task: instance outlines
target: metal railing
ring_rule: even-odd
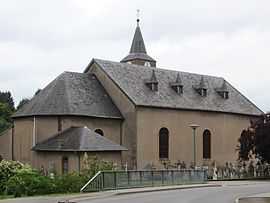
[[[205,170],[201,169],[194,169],[196,170],[188,169],[181,169],[179,170],[152,170],[148,171],[144,170],[140,171],[100,171],[85,185],[81,188],[80,192],[86,192],[106,190],[123,189],[127,188],[144,187],[162,186],[169,185],[191,184],[198,183],[206,183],[206,174]]]

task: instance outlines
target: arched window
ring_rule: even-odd
[[[211,134],[209,130],[205,130],[203,133],[203,158],[211,158]]]
[[[66,174],[67,172],[68,174],[68,156],[67,158],[66,156],[62,158],[62,173]]]
[[[104,136],[104,134],[102,130],[100,129],[96,129],[95,132],[102,136]]]
[[[169,156],[169,152],[168,154],[169,148],[169,132],[167,128],[161,128],[159,132],[159,158],[168,158]]]

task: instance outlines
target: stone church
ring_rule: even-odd
[[[105,158],[116,162],[119,169],[127,165],[129,169],[142,169],[149,165],[153,165],[157,168],[162,168],[165,161],[169,162],[185,161],[187,165],[195,162],[199,166],[216,162],[222,164],[229,162],[236,163],[237,155],[235,151],[241,131],[249,125],[249,121],[264,113],[223,78],[157,68],[155,60],[147,54],[138,19],[137,24],[129,54],[119,62],[96,59],[92,60],[82,73],[72,72],[64,72],[51,82],[28,103],[20,109],[12,116],[14,123],[10,128],[0,135],[0,155],[5,159],[12,159],[27,163],[38,169],[44,168],[49,171],[53,166],[58,172],[80,171],[84,168],[83,158],[84,154],[93,155],[97,154]],[[197,129],[193,130],[190,125],[197,124]]]

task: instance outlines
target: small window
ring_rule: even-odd
[[[104,134],[102,130],[100,129],[96,129],[95,132],[100,135],[103,136],[104,136]]]
[[[229,98],[228,93],[227,91],[224,91],[223,95],[224,93],[224,97],[222,98],[227,99]]]
[[[183,86],[179,85],[174,85],[176,86],[172,86],[173,90],[176,92],[178,93],[176,94],[182,94],[183,92]]]
[[[209,130],[205,130],[203,133],[203,158],[205,158],[210,159],[211,157],[211,134]]]
[[[146,62],[145,61],[144,66],[148,67],[152,67],[151,66],[150,62]]]
[[[154,91],[158,91],[158,83],[151,83],[151,90]]]
[[[167,128],[161,128],[159,132],[159,158],[168,158],[169,156],[169,132]]]
[[[206,97],[207,95],[207,90],[206,89],[202,89],[201,92],[201,96]]]
[[[68,172],[68,156],[67,158],[66,156],[62,158],[62,172],[63,174],[67,174]]]

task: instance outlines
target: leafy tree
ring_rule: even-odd
[[[1,92],[0,90],[0,133],[2,132],[9,127],[12,123],[11,115],[13,114],[15,109],[14,106],[13,98],[11,97],[11,93],[9,92]]]
[[[5,104],[7,104],[11,111],[14,111],[15,110],[14,106],[14,102],[12,96],[11,98],[11,93],[9,91],[3,92],[0,91],[0,103]]]
[[[97,155],[88,157],[87,153],[85,153],[83,158],[84,164],[84,170],[83,170],[85,173],[90,175],[91,177],[95,175],[98,171],[102,171],[115,170],[117,169],[117,167],[116,163],[113,162],[108,160],[103,159],[102,157]]]
[[[41,89],[37,89],[37,90],[34,95],[33,97],[25,98],[22,99],[19,103],[16,109],[17,110],[21,108],[21,107],[27,103],[35,96],[41,91]]]
[[[238,159],[244,161],[246,161],[252,158],[252,156],[259,159],[262,162],[270,162],[270,113],[266,113],[268,114],[261,115],[259,119],[255,121],[250,121],[250,125],[247,129],[242,131],[240,138],[239,137],[238,141],[239,144],[237,148],[238,154]]]
[[[17,107],[16,106],[16,110],[20,109],[20,108],[29,102],[31,100],[28,98],[23,98],[19,103]]]

